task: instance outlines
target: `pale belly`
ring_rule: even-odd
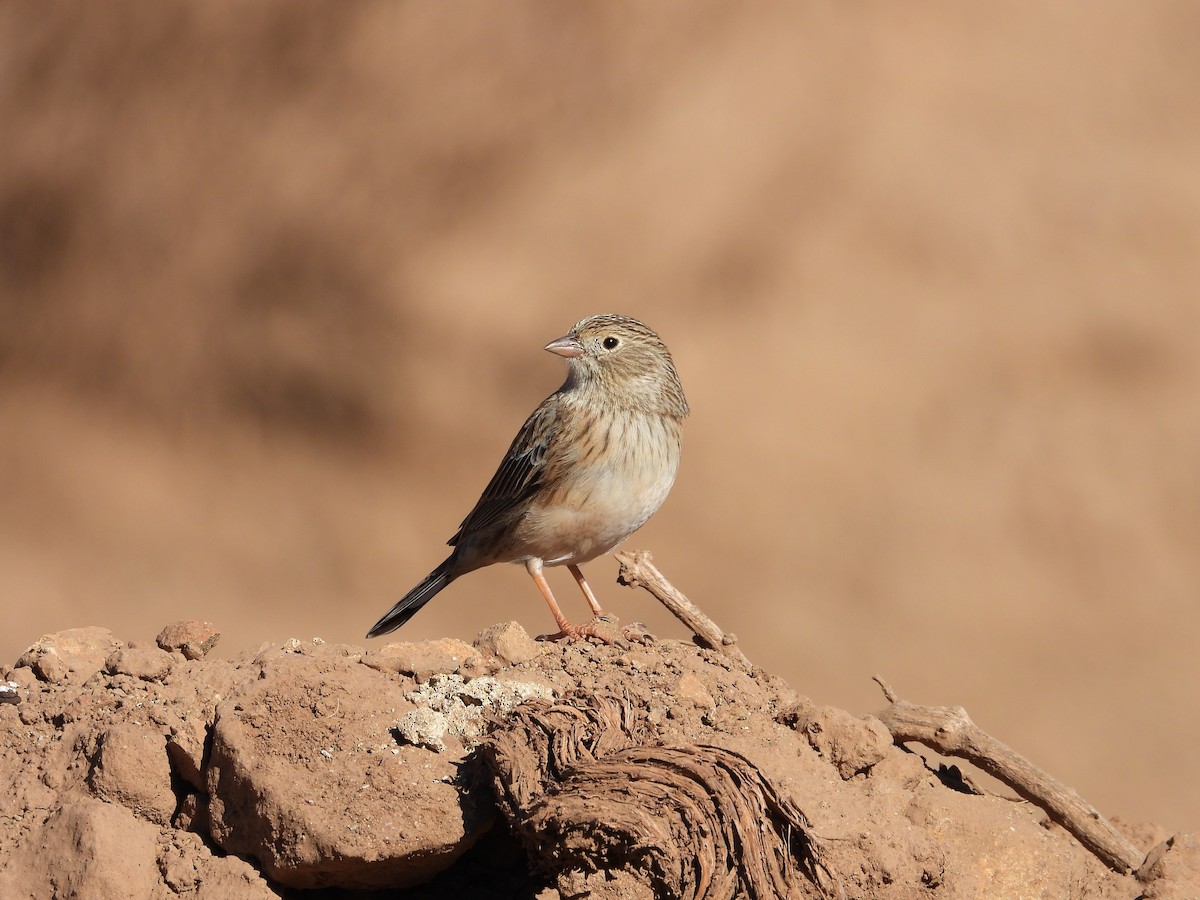
[[[626,452],[611,454],[607,464],[590,467],[544,503],[532,508],[516,529],[519,559],[540,558],[547,566],[585,563],[613,549],[639,528],[661,507],[674,483],[679,463],[678,441],[656,442],[663,452],[655,454]]]

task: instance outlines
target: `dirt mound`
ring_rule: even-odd
[[[0,660],[13,661],[35,636],[98,620],[124,638],[152,641],[161,622],[202,617],[221,622],[225,655],[290,635],[357,643],[365,627],[434,565],[526,415],[563,380],[562,365],[539,348],[589,312],[624,311],[650,323],[669,343],[692,406],[678,485],[640,537],[762,665],[838,707],[867,712],[879,695],[864,675],[881,670],[912,696],[957,702],[1082,790],[1099,808],[1185,828],[1200,818],[1200,716],[1189,716],[1200,680],[1200,415],[1200,165],[1200,5],[1171,0],[1096,4],[729,4],[706,0],[647,4],[253,3],[0,3],[0,595],[5,603]],[[521,571],[494,569],[461,581],[405,628],[407,640],[474,635],[500,617],[535,623],[542,602]],[[669,635],[673,625],[604,591],[606,561],[587,570],[606,608]],[[1130,765],[1131,746],[1154,748],[1144,765]]]
[[[973,789],[894,742],[882,721],[816,705],[758,667],[689,643],[667,641],[631,646],[535,643],[515,622],[490,628],[471,645],[452,640],[392,644],[376,649],[292,640],[231,662],[206,655],[219,635],[203,622],[168,626],[153,647],[122,642],[104,628],[75,629],[44,637],[4,672],[0,737],[0,895],[18,896],[269,897],[312,888],[353,891],[410,889],[403,896],[633,897],[836,896],[867,898],[1009,896],[1134,898],[1195,896],[1200,887],[1200,845],[1190,833],[1157,844],[1139,875],[1113,872],[1031,804]],[[1152,825],[1124,830],[1144,850],[1167,836]]]

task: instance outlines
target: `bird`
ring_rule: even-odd
[[[564,384],[541,403],[522,425],[480,498],[448,542],[451,554],[375,623],[366,637],[385,635],[401,627],[439,592],[466,573],[497,563],[522,563],[549,607],[559,632],[539,637],[550,642],[591,637],[608,641],[600,624],[605,613],[579,567],[616,548],[659,509],[674,484],[680,461],[683,422],[690,412],[672,357],[660,337],[641,321],[627,316],[609,313],[588,316],[543,348],[565,359],[568,371]],[[566,565],[595,616],[590,624],[576,625],[564,617],[542,569]]]

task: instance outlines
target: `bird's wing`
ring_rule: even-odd
[[[472,510],[463,521],[458,531],[447,543],[452,546],[457,545],[464,535],[486,528],[521,508],[542,483],[547,452],[556,431],[558,420],[556,403],[544,402],[526,421],[511,444],[501,464]]]

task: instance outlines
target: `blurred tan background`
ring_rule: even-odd
[[[1082,4],[674,4],[234,3],[0,6],[0,659],[10,662],[43,632],[95,623],[142,641],[180,617],[216,622],[227,654],[293,636],[359,644],[367,627],[436,563],[526,414],[563,379],[564,365],[540,347],[587,313],[615,310],[644,318],[671,346],[693,407],[681,476],[666,507],[628,546],[649,548],[668,576],[738,637],[749,656],[818,701],[868,713],[883,702],[869,675],[880,672],[912,701],[965,705],[979,723],[1078,789],[1107,813],[1200,828],[1200,411],[1200,9],[1188,2],[1113,2]],[[464,637],[514,617],[538,634],[553,623],[522,570],[499,566],[458,581],[398,635]],[[616,587],[609,558],[588,567],[605,605],[667,637],[684,635],[644,594]],[[561,570],[550,575],[570,613],[583,616],[582,600]]]

